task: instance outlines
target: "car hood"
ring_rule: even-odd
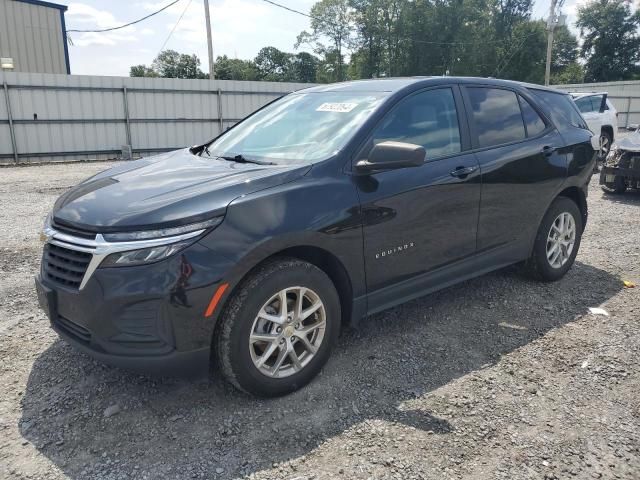
[[[148,229],[160,226],[176,226],[195,222],[223,214],[228,204],[238,197],[295,180],[308,172],[310,165],[259,165],[248,163],[240,163],[213,158],[196,156],[184,149],[116,166],[86,180],[61,196],[55,204],[53,214],[54,221],[85,230],[100,232],[129,231],[137,229]]]
[[[640,152],[640,130],[634,132],[615,142],[615,147],[619,149],[634,152]]]

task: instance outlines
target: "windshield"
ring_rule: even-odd
[[[214,141],[208,148],[209,155],[219,157],[234,157],[240,155],[246,158],[276,163],[310,163],[329,158],[343,147],[356,130],[379,105],[388,94],[379,92],[320,92],[318,93],[296,93],[288,95],[259,111]]]

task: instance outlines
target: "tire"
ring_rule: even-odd
[[[602,190],[606,193],[613,194],[622,194],[627,190],[626,183],[624,177],[620,176],[615,176],[613,183],[606,183],[601,185]]]
[[[599,138],[600,148],[597,158],[597,165],[603,164],[609,152],[610,152],[613,141],[612,135],[606,130],[602,130]]]
[[[250,394],[265,397],[279,396],[295,391],[308,383],[318,374],[329,358],[333,344],[338,336],[341,323],[341,313],[339,296],[331,280],[323,271],[311,264],[292,258],[279,258],[260,266],[244,280],[230,299],[224,311],[214,339],[214,346],[218,365],[225,379],[237,388]],[[301,312],[317,309],[301,321],[297,315],[299,298],[303,299]],[[280,301],[283,290],[287,302]],[[287,303],[287,311],[281,308],[282,303]],[[315,330],[303,333],[315,326]],[[320,326],[324,318],[324,329]],[[266,338],[270,341],[255,340]],[[295,364],[293,354],[298,360]]]
[[[553,202],[544,216],[539,228],[535,239],[531,257],[526,261],[526,268],[530,276],[540,281],[556,281],[563,277],[573,264],[579,249],[583,227],[581,212],[574,201],[566,197],[558,197]],[[554,235],[559,234],[558,228],[560,215],[564,215],[565,222],[569,225],[567,214],[571,217],[574,228],[573,242],[570,251],[567,247],[568,241],[563,241],[561,246],[557,241],[550,238],[552,227],[555,223]],[[551,264],[560,249],[562,258],[556,260],[556,264]],[[548,250],[557,246],[549,258]],[[560,235],[561,240],[567,237]]]

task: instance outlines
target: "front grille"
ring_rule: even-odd
[[[55,323],[59,328],[63,330],[68,334],[76,338],[85,343],[89,343],[91,339],[91,334],[89,330],[82,326],[62,316],[58,316]]]
[[[72,236],[93,240],[97,237],[95,233],[84,230],[79,229],[60,223],[54,219],[52,222],[52,227],[61,233]]]
[[[68,288],[77,289],[79,288],[93,254],[73,250],[49,243],[47,243],[44,248],[43,259],[42,263],[44,276],[49,281]]]

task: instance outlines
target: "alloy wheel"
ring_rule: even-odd
[[[250,354],[255,367],[264,375],[274,378],[283,378],[294,374],[304,369],[315,356],[323,341],[326,327],[326,312],[325,307],[319,295],[309,288],[297,286],[283,289],[274,295],[262,306],[255,319],[252,326],[249,341]]]
[[[570,258],[575,244],[576,236],[576,223],[574,218],[569,212],[563,212],[557,216],[551,226],[548,236],[546,246],[546,254],[549,264],[554,268],[561,268]]]

